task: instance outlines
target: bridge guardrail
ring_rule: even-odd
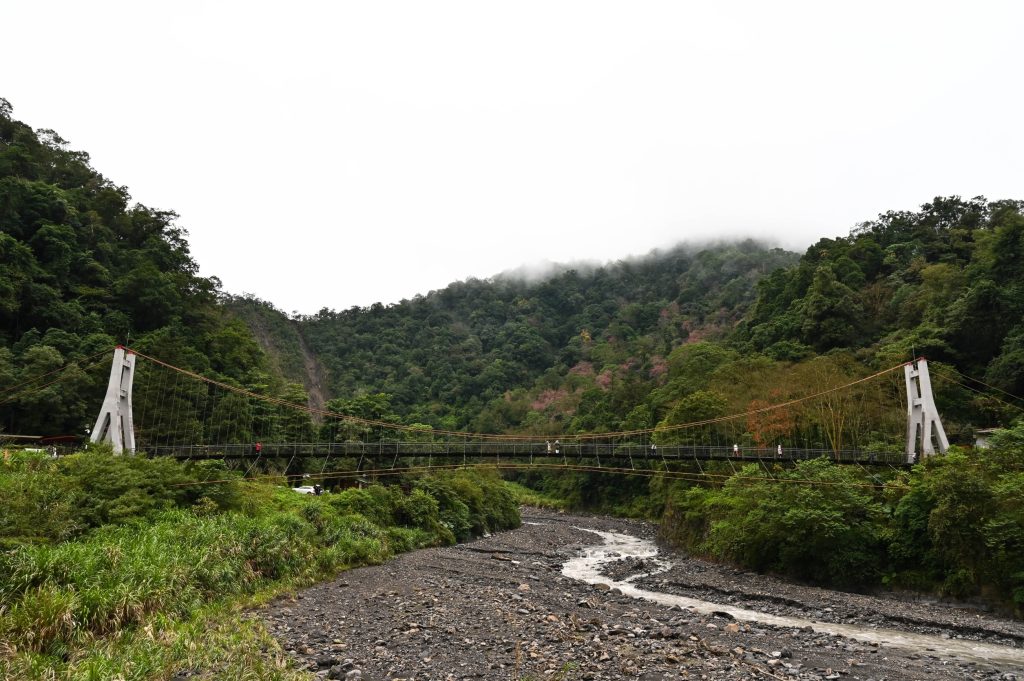
[[[252,443],[217,445],[182,445],[140,446],[140,452],[153,456],[173,456],[179,458],[355,458],[366,460],[385,458],[457,458],[480,460],[492,459],[499,463],[504,459],[556,459],[568,462],[586,460],[631,461],[634,465],[638,461],[734,461],[791,462],[826,457],[838,463],[892,465],[905,465],[904,455],[853,449],[834,450],[829,448],[783,448],[781,455],[776,447],[745,447],[735,451],[732,445],[665,445],[654,447],[649,445],[593,442],[552,443],[549,447],[547,442],[455,442],[451,441],[433,442],[385,441],[380,442],[286,443],[262,443],[258,453]]]

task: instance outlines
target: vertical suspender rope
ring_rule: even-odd
[[[145,367],[142,395],[142,407],[138,418],[134,418],[136,433],[146,433],[147,435],[152,432],[152,428],[146,419],[151,416],[151,394],[154,372],[157,368],[157,366],[138,361],[139,357],[136,357],[136,382],[138,379],[140,368]],[[148,450],[150,439],[144,436],[144,440],[140,447],[138,442],[136,447]]]
[[[243,478],[248,476],[249,474],[256,465],[262,456],[262,449],[254,459],[250,465],[243,474]]]
[[[161,380],[159,392],[159,404],[158,409],[159,419],[154,430],[153,443],[156,450],[161,446],[161,436],[164,435],[164,425],[168,411],[164,407],[165,402],[168,393],[166,384],[168,375],[166,371],[161,369]]]
[[[214,452],[220,449],[221,453],[225,453],[223,447],[223,441],[221,434],[224,419],[223,410],[219,408],[224,397],[217,392],[217,385],[206,385],[202,395],[204,413],[209,410],[208,416],[204,416],[203,431],[209,452]]]
[[[330,452],[328,454],[325,458],[324,462],[321,468],[319,477],[322,481],[327,466],[331,457]],[[294,459],[294,453],[293,456]]]
[[[210,439],[212,435],[212,430],[211,426],[216,409],[213,404],[214,400],[210,398],[210,389],[214,386],[206,385],[201,398],[202,402],[202,407],[197,403],[197,410],[199,413],[196,417],[205,434],[196,444],[205,445],[206,452],[210,452]],[[191,449],[189,445],[189,454],[191,454]]]
[[[396,440],[395,450],[395,454],[392,465],[392,471],[396,468],[399,455],[399,450],[398,445]],[[383,451],[384,437],[384,429],[382,424],[380,428],[381,436],[380,435],[381,443],[381,451]]]
[[[168,428],[168,447],[172,449],[178,439],[176,431],[180,426],[178,419],[178,409],[180,402],[180,394],[178,387],[181,375],[180,373],[175,373],[175,385],[171,395],[171,401],[170,420],[173,425]]]
[[[243,440],[247,448],[250,443],[261,442],[256,433],[256,421],[257,403],[256,398],[250,396],[246,396],[246,404],[248,408],[249,415],[249,419],[247,431]]]
[[[192,405],[193,409],[190,409],[188,417],[191,421],[199,423],[201,426],[204,425],[203,421],[198,414],[199,406],[198,399]],[[186,463],[191,461],[194,451],[194,446],[195,444],[194,439],[189,441],[187,448],[188,455],[186,459]],[[207,389],[207,386],[203,385],[202,388]]]

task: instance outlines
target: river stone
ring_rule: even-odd
[[[936,656],[919,650],[915,653],[802,630],[807,617],[831,604],[836,621],[854,617],[861,626],[868,620],[861,596],[837,594],[784,584],[779,586],[779,601],[764,608],[800,619],[789,626],[755,625],[722,618],[726,600],[760,610],[775,596],[767,577],[745,575],[740,585],[727,570],[697,562],[680,566],[669,581],[662,575],[645,578],[651,589],[709,598],[720,614],[700,613],[691,608],[669,607],[603,592],[603,588],[545,571],[577,555],[570,523],[586,525],[586,520],[554,521],[543,529],[526,528],[542,540],[536,548],[553,554],[548,567],[533,561],[535,546],[520,540],[520,532],[498,535],[470,552],[462,548],[429,549],[398,557],[386,567],[365,568],[349,589],[332,592],[329,585],[310,588],[300,608],[282,601],[267,623],[287,651],[312,647],[315,654],[289,653],[296,663],[310,667],[328,654],[354,656],[362,670],[359,681],[414,678],[435,681],[469,681],[516,678],[546,681],[568,678],[607,681],[626,679],[698,678],[714,681],[762,678],[822,681],[826,674],[839,673],[842,678],[899,681],[1023,681],[1020,672],[1004,666],[1002,673],[955,662],[935,663]],[[491,552],[523,561],[518,571],[507,562],[490,559]],[[344,654],[328,645],[329,637],[349,642]],[[532,594],[533,568],[547,583]],[[842,605],[832,604],[833,600],[854,599],[861,610]],[[515,580],[525,578],[531,590],[519,592]],[[1012,645],[1020,639],[995,640],[988,634],[990,642]],[[593,581],[614,585],[612,574]],[[880,615],[876,623],[883,629],[892,624]],[[351,616],[372,607],[373,617]],[[790,664],[790,657],[802,658],[806,665]],[[886,606],[898,613],[912,606]],[[623,574],[623,566],[615,566],[614,579]],[[432,654],[429,661],[420,658],[425,649]],[[411,628],[420,629],[413,635],[400,635]],[[393,597],[382,595],[399,586]],[[783,657],[788,644],[793,652]],[[567,676],[563,664],[573,668]]]

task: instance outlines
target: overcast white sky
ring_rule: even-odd
[[[203,274],[220,276],[227,291],[253,293],[290,312],[398,301],[469,276],[483,277],[540,260],[616,259],[680,241],[749,234],[801,249],[822,236],[845,235],[854,224],[890,209],[911,209],[939,194],[1024,199],[1024,53],[1020,48],[1024,3],[1010,2],[488,2],[57,2],[12,0],[2,7],[0,94],[13,104],[15,117],[37,128],[52,128],[92,157],[94,167],[147,205],[178,211]]]

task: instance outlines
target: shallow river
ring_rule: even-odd
[[[681,596],[642,589],[630,583],[637,575],[618,582],[601,574],[602,566],[629,557],[658,560],[659,551],[655,543],[631,535],[577,528],[598,534],[604,541],[602,545],[586,548],[582,555],[566,562],[561,570],[563,575],[592,584],[603,583],[621,590],[624,595],[656,602],[668,606],[675,605],[702,613],[726,612],[739,621],[757,622],[778,627],[793,628],[811,627],[814,631],[856,639],[860,641],[895,647],[929,655],[983,664],[990,663],[1003,668],[1007,666],[1024,669],[1024,649],[965,640],[941,638],[937,636],[864,626],[831,623],[786,616],[779,616]],[[662,570],[668,569],[669,564],[661,560]]]

